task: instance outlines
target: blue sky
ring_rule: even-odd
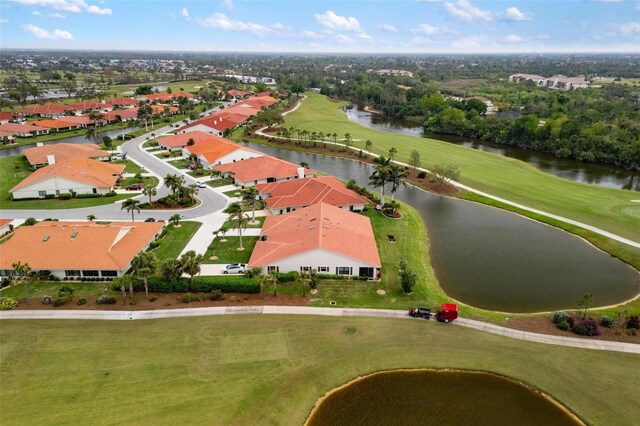
[[[275,1],[207,0],[194,1],[168,0],[3,0],[0,4],[0,48],[49,48],[117,50],[243,51],[288,52],[375,52],[386,53],[421,52],[426,53],[559,52],[640,52],[640,2],[623,0],[495,1],[461,0],[333,1],[285,0]]]

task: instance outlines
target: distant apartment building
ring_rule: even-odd
[[[379,75],[389,75],[398,76],[409,77],[413,77],[413,73],[409,71],[404,70],[390,69],[382,69],[374,72]]]
[[[509,77],[509,81],[519,83],[530,81],[534,82],[537,86],[555,89],[566,90],[574,90],[580,88],[586,88],[590,87],[590,82],[582,78],[576,77],[569,77],[558,75],[547,78],[538,75],[528,74],[514,74]]]

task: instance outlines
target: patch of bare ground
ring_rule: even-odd
[[[615,341],[630,343],[640,344],[640,333],[633,335],[626,329],[599,327],[601,335],[592,337],[586,336],[580,336],[570,331],[563,331],[557,328],[550,317],[540,316],[534,317],[521,317],[508,319],[506,326],[513,329],[543,334],[588,339]]]

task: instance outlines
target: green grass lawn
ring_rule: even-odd
[[[461,181],[477,189],[526,205],[586,223],[640,242],[640,228],[638,224],[639,204],[631,201],[638,198],[637,193],[573,182],[544,173],[521,161],[428,138],[420,138],[377,131],[349,121],[339,109],[345,102],[334,103],[319,94],[308,93],[307,98],[299,109],[285,117],[285,126],[312,131],[334,132],[341,136],[349,132],[354,139],[354,146],[363,148],[366,139],[373,141],[373,152],[386,155],[391,146],[398,150],[396,159],[407,162],[413,148],[420,152],[424,167],[442,163],[453,163],[458,165],[462,173]]]
[[[145,168],[130,160],[118,160],[116,161],[112,161],[113,164],[126,164],[126,166],[124,172],[127,173],[142,173],[147,172]]]
[[[111,424],[302,424],[316,402],[325,392],[358,376],[377,371],[402,368],[454,368],[490,371],[528,383],[557,399],[589,424],[635,425],[640,417],[638,355],[579,349],[520,341],[461,327],[420,320],[254,315],[243,315],[132,321],[42,320],[3,320],[0,329],[0,380],[3,390],[0,394],[3,424],[20,425],[49,424],[83,424],[92,418]],[[473,400],[473,395],[460,396]]]
[[[233,198],[241,196],[241,189],[239,188],[231,190],[227,191],[224,191],[223,194],[228,197]]]
[[[15,140],[13,144],[7,145],[0,145],[0,149],[12,148],[16,146],[29,145],[34,145],[40,142],[46,142],[60,140],[78,136],[82,136],[87,134],[88,129],[85,128],[81,129],[77,129],[59,132],[53,131],[48,134],[44,135],[22,138],[20,137]],[[122,125],[116,124],[108,124],[99,128],[99,132],[103,132],[107,131],[120,129]],[[92,140],[87,140],[86,143],[99,143],[100,141],[96,142]],[[115,137],[114,142],[115,144]]]
[[[126,188],[126,186],[136,183],[142,183],[143,186],[150,185],[154,186],[155,188],[159,183],[159,179],[153,176],[143,176],[142,180],[137,179],[134,177],[129,177],[124,179],[121,183],[121,188]]]
[[[131,197],[134,194],[121,194],[111,197],[88,198],[64,200],[56,199],[52,199],[13,201],[9,190],[25,178],[32,172],[24,154],[16,156],[11,156],[0,159],[0,205],[2,209],[66,209],[88,207],[110,204],[116,201]]]
[[[239,251],[239,236],[225,236],[226,242],[221,242],[219,238],[215,238],[209,246],[204,256],[204,263],[248,263],[252,252],[259,237],[243,236],[242,238],[244,250]],[[211,256],[216,256],[219,258],[212,261]]]
[[[193,236],[202,225],[200,222],[188,221],[183,221],[178,228],[176,228],[170,224],[166,226],[166,233],[160,241],[160,246],[153,250],[158,260],[161,261],[168,259],[174,259],[178,257],[184,248]]]
[[[232,181],[228,179],[216,179],[214,180],[210,180],[206,182],[206,184],[214,188],[225,186],[232,184]]]
[[[180,160],[176,160],[168,161],[168,164],[170,164],[175,167],[179,169],[184,169],[188,168],[191,163],[191,161],[184,159],[178,159]]]
[[[76,303],[78,297],[97,297],[105,293],[105,288],[108,295],[119,296],[118,292],[111,291],[112,283],[107,281],[101,282],[74,282],[67,283],[74,288],[73,300],[69,303]],[[65,283],[48,281],[35,281],[29,288],[29,294],[31,299],[31,303],[41,305],[41,298],[46,295],[56,297],[57,291]],[[23,285],[19,284],[14,285],[4,288],[0,292],[0,297],[12,297],[20,300],[26,297]],[[28,302],[21,301],[21,307]]]
[[[242,221],[244,222],[246,227],[249,228],[262,228],[263,225],[266,218],[264,216],[260,217],[260,216],[255,218],[258,223],[256,224],[251,224],[249,223],[251,220],[251,216],[249,219]],[[233,229],[237,228],[237,221],[233,220],[229,220],[225,222],[224,222],[221,228],[222,229],[228,230],[229,229]]]

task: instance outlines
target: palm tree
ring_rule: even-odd
[[[177,213],[176,213],[169,218],[169,222],[171,222],[174,228],[179,226],[180,221],[181,219],[181,215]]]
[[[96,216],[92,214],[88,214],[90,215],[87,215],[87,219],[92,222],[96,219]]]
[[[353,139],[350,133],[345,133],[344,138],[346,149],[349,149],[351,146],[353,142]]]
[[[337,140],[338,134],[334,132],[331,136],[333,137],[334,143],[335,144],[337,144]]]
[[[406,169],[402,168],[396,164],[390,164],[387,169],[387,182],[391,183],[391,201],[395,200],[394,199],[395,193],[400,186],[401,185],[406,185],[404,179],[410,174]]]
[[[381,204],[384,205],[385,197],[384,193],[385,185],[388,179],[388,168],[390,163],[390,159],[383,157],[385,156],[380,156],[373,159],[373,163],[377,165],[375,170],[370,177],[370,184],[375,187],[381,187]]]
[[[140,201],[135,199],[127,199],[122,203],[121,210],[124,210],[131,213],[132,217],[132,221],[134,222],[134,213],[136,210],[139,214],[140,212]]]
[[[145,293],[147,300],[149,296],[148,289],[148,278],[152,276],[157,267],[157,260],[154,253],[148,251],[144,251],[139,253],[132,259],[132,267],[135,274],[137,276],[143,280],[145,289]]]
[[[246,227],[246,220],[248,217],[242,210],[241,205],[236,202],[231,204],[222,212],[229,214],[229,220],[237,221],[238,230],[239,238],[239,250],[244,250],[243,246],[242,235],[243,228]]]
[[[20,261],[12,264],[12,268],[14,272],[14,274],[18,276],[18,280],[23,283],[26,297],[29,305],[30,305],[29,287],[31,283],[32,279],[32,272],[31,268],[28,263],[22,264]]]
[[[302,298],[306,297],[306,289],[307,281],[308,283],[310,277],[309,272],[305,271],[301,271],[298,277],[298,281],[300,282],[302,289]]]
[[[393,159],[397,153],[397,149],[395,147],[391,147],[393,148],[390,148],[388,153],[389,155],[389,159],[390,161],[393,160]]]
[[[216,169],[211,169],[210,173],[211,177],[215,179],[216,180],[220,179],[220,177],[222,174],[223,173]]]
[[[87,129],[87,131],[85,135],[85,139],[90,141],[97,142],[98,140],[99,135],[97,127],[94,126]]]
[[[371,140],[366,140],[365,143],[365,147],[366,151],[370,153],[371,152],[371,148],[373,143]]]
[[[268,279],[271,283],[273,287],[274,293],[274,297],[277,297],[277,285],[279,282],[278,278],[278,274],[274,271],[274,272],[269,273]]]
[[[181,188],[184,182],[184,177],[173,174],[169,174],[165,176],[164,181],[164,186],[171,190],[174,195],[175,195],[179,188]]]
[[[252,211],[252,218],[251,222],[254,224],[256,223],[255,216],[255,209],[256,205],[259,196],[259,192],[254,186],[245,188],[241,192],[241,200],[246,203],[251,207]]]
[[[201,272],[201,266],[203,259],[203,254],[196,254],[194,250],[190,250],[185,253],[181,256],[179,261],[182,266],[182,271],[190,276],[190,281],[191,287],[193,284],[193,277]]]
[[[152,203],[152,197],[156,195],[157,191],[156,187],[150,184],[143,186],[143,188],[142,193],[147,196],[149,197],[149,204],[151,207]]]

